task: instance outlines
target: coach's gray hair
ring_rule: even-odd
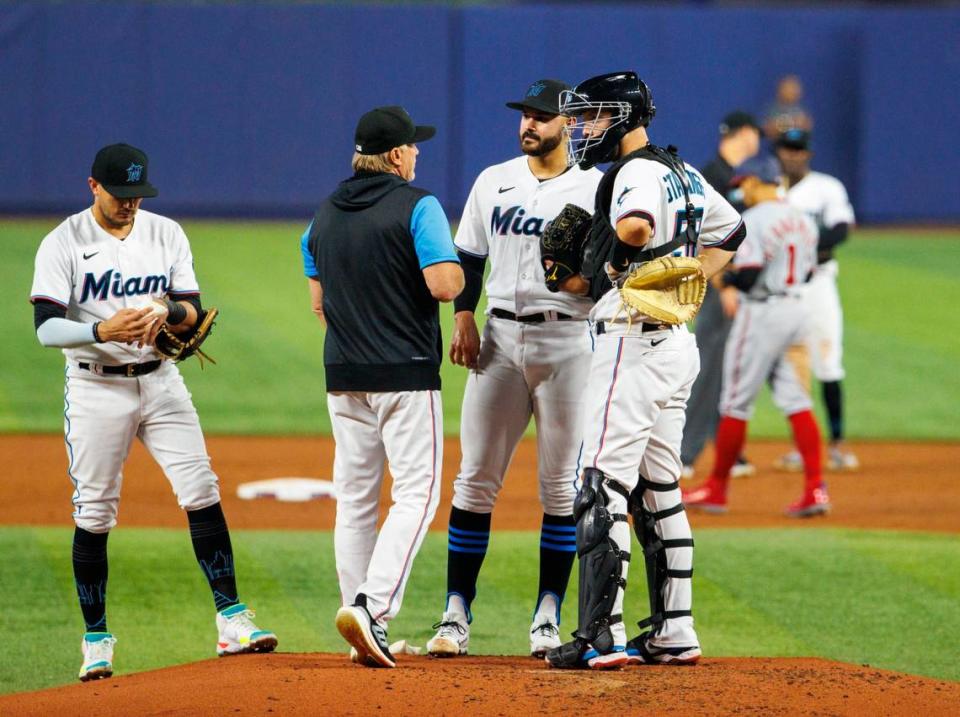
[[[354,172],[364,171],[371,172],[395,172],[395,166],[389,161],[390,149],[386,152],[374,155],[366,155],[355,152],[352,159],[352,168]]]

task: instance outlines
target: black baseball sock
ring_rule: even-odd
[[[206,508],[187,512],[192,542],[197,560],[209,582],[218,612],[238,603],[234,566],[234,560],[229,533],[220,502]]]
[[[476,513],[451,507],[448,532],[448,559],[447,590],[448,598],[451,594],[460,595],[467,610],[467,617],[471,619],[470,606],[476,594],[476,583],[488,546],[492,513]]]
[[[545,594],[550,593],[556,596],[558,610],[563,600],[576,554],[576,523],[573,515],[556,516],[543,513],[540,547],[540,570],[537,603],[538,608]]]
[[[831,382],[823,382],[822,387],[823,398],[826,406],[829,420],[831,435],[831,440],[835,442],[843,439],[843,414],[842,410],[843,406],[841,384],[838,380]]]
[[[73,542],[72,559],[77,593],[87,632],[107,632],[107,627],[105,609],[106,589],[108,573],[107,550],[107,541],[109,533],[92,533],[76,526]]]

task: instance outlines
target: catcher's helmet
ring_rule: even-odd
[[[615,159],[620,139],[630,131],[641,126],[648,126],[656,111],[650,90],[634,71],[623,71],[597,76],[584,81],[561,95],[561,114],[576,117],[577,123],[570,129],[573,140],[570,144],[570,164],[577,163],[584,169]],[[595,118],[602,112],[610,112],[610,124],[600,131],[594,128]]]

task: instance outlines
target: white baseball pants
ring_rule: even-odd
[[[333,474],[337,505],[334,539],[337,570],[343,605],[351,605],[358,593],[366,594],[368,607],[375,619],[383,623],[395,617],[399,610],[412,565],[439,504],[443,445],[441,400],[439,391],[375,392],[328,392],[328,405],[336,447]],[[377,531],[379,500],[386,459],[393,479],[391,494],[393,503],[381,528]]]
[[[122,481],[122,469],[134,438],[139,438],[159,465],[173,488],[180,506],[186,510],[198,510],[220,501],[218,480],[211,468],[197,413],[180,373],[171,362],[165,361],[155,372],[139,377],[102,375],[67,364],[64,398],[65,438],[68,457],[68,473],[75,486],[73,501],[75,522],[82,529],[95,533],[107,532],[116,525]]]
[[[808,283],[802,287],[803,298],[807,317],[805,340],[810,356],[814,376],[821,382],[841,381],[845,375],[842,360],[843,320],[842,307],[837,285],[839,266],[835,259],[818,266],[817,271]]]
[[[625,323],[605,323],[606,332],[597,337],[585,400],[583,466],[598,468],[609,479],[617,482],[629,493],[637,486],[639,473],[653,483],[668,484],[678,481],[682,468],[680,452],[687,400],[699,370],[699,354],[694,336],[684,326],[641,334],[637,325],[628,333]],[[698,645],[691,616],[666,619],[654,642],[661,647]],[[664,597],[666,610],[689,610],[692,599],[691,580],[668,578]],[[657,522],[658,535],[665,540],[689,540],[692,536],[686,513],[682,511]],[[644,506],[653,513],[679,504],[681,500],[679,487],[668,491],[645,491]],[[667,565],[670,570],[687,571],[692,569],[693,547],[667,550]],[[609,533],[621,550],[630,551],[630,529],[628,523],[617,521]],[[627,499],[610,489],[608,509],[613,513],[627,513]],[[625,625],[621,622],[611,626],[615,644],[622,647],[626,641]],[[619,587],[612,614],[622,613],[623,589]],[[622,577],[626,580],[628,563],[622,561]]]
[[[491,316],[484,328],[477,370],[470,370],[464,393],[461,422],[462,463],[454,487],[453,505],[459,509],[479,513],[492,512],[514,452],[532,416],[536,424],[538,457],[539,496],[544,512],[551,515],[570,515],[575,497],[582,428],[582,401],[591,359],[592,343],[588,322],[575,320],[526,323]]]
[[[741,302],[726,342],[723,365],[723,381],[719,406],[720,414],[748,422],[752,417],[756,399],[765,382],[770,381],[773,400],[784,415],[790,416],[812,407],[811,399],[794,366],[786,357],[787,348],[801,340],[806,320],[804,304],[801,298],[794,296],[771,297],[762,303],[748,299]]]

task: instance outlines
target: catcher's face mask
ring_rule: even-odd
[[[571,140],[568,146],[568,165],[578,164],[582,169],[588,169],[596,164],[610,161],[615,158],[620,139],[626,134],[627,129],[626,125],[632,112],[632,106],[629,102],[606,101],[592,101],[587,97],[572,90],[561,93],[561,112],[576,119],[575,123],[568,128]]]

